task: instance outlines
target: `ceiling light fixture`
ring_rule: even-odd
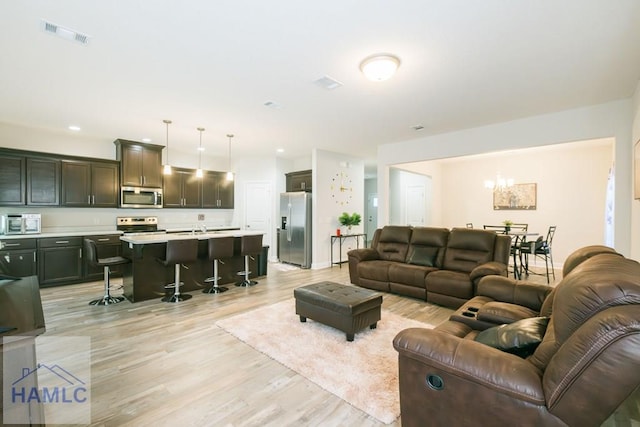
[[[69,127],[68,125],[68,129],[72,131],[79,131],[82,129],[78,126],[74,125],[70,125]]]
[[[198,178],[202,178],[203,176],[203,172],[201,166],[201,160],[203,148],[202,147],[202,132],[206,129],[199,127],[196,129],[199,131],[200,135],[199,148],[198,146],[199,156],[199,161],[198,168],[196,171],[196,177]]]
[[[503,191],[508,188],[514,186],[514,181],[511,177],[506,179],[501,177],[499,172],[496,177],[495,181],[491,180],[484,180],[484,187],[490,189],[494,191]]]
[[[173,122],[170,120],[165,119],[163,122],[166,126],[166,161],[163,168],[163,174],[166,175],[171,175],[172,171],[169,161],[169,125]]]
[[[394,75],[400,64],[399,58],[390,54],[375,54],[364,59],[360,65],[360,69],[367,79],[378,82],[386,80],[390,78]]]
[[[228,147],[228,169],[226,175],[226,180],[230,181],[234,181],[234,176],[232,171],[231,170],[231,139],[235,136],[232,134],[227,134],[228,140],[229,138]]]

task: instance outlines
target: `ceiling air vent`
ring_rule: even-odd
[[[50,22],[43,20],[42,22],[44,31],[50,34],[52,34],[67,40],[74,41],[83,45],[88,44],[90,36]]]
[[[340,82],[326,75],[325,76],[321,78],[314,81],[315,84],[327,90],[332,90],[340,87],[344,85]]]

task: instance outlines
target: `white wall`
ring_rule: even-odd
[[[508,150],[611,137],[615,142],[615,152],[614,156],[616,184],[615,203],[615,248],[625,255],[629,255],[631,244],[631,157],[632,152],[631,135],[633,106],[631,100],[627,99],[604,104],[534,117],[428,137],[401,143],[380,145],[378,152],[378,176],[380,201],[379,224],[383,225],[388,222],[389,190],[389,167],[397,164]],[[579,188],[574,190],[588,198],[589,188]]]
[[[640,261],[640,200],[632,200],[632,225],[630,230],[631,240],[631,257]],[[636,88],[633,100],[633,120],[632,139],[630,143],[631,148],[633,149],[640,139],[640,81]],[[640,171],[634,171],[634,173],[640,173]],[[629,157],[633,158],[633,155]],[[633,198],[633,192],[631,196]]]
[[[501,225],[504,220],[509,219],[516,223],[528,223],[530,231],[545,235],[550,224],[558,227],[553,243],[554,262],[560,267],[568,254],[578,247],[594,244],[604,244],[606,184],[613,157],[613,140],[609,138],[482,155],[470,156],[411,164],[411,169],[419,172],[423,165],[426,172],[435,169],[429,164],[438,164],[440,171],[441,198],[434,199],[432,209],[440,211],[443,221],[429,225],[447,227],[464,227],[467,222],[471,222],[479,229],[485,224]],[[504,178],[513,178],[516,183],[537,183],[537,210],[493,210],[493,191],[484,187],[484,180],[495,179],[497,172]]]
[[[312,156],[313,170],[312,175],[313,185],[312,212],[313,220],[313,255],[312,268],[323,268],[330,265],[331,253],[331,235],[335,235],[336,231],[340,226],[337,218],[343,212],[364,214],[364,161],[358,158],[339,153],[322,150],[314,149]],[[337,193],[331,188],[340,173],[348,176],[349,183],[345,183],[353,188],[352,197],[347,203],[344,199],[334,197]],[[354,239],[345,239],[343,250],[344,254],[348,250],[356,247]],[[352,233],[364,233],[364,222],[353,228]],[[334,261],[337,260],[337,251],[334,255]],[[345,254],[342,259],[346,259]]]

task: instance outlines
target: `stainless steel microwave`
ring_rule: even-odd
[[[122,187],[121,190],[120,206],[126,208],[163,208],[163,194],[161,188],[131,187]]]
[[[41,214],[27,213],[23,214],[10,214],[2,215],[0,221],[0,234],[12,235],[17,234],[39,234],[41,231]]]

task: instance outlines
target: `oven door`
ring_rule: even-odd
[[[162,208],[163,201],[162,198],[162,189],[158,188],[123,187],[121,188],[121,207],[132,208]]]
[[[24,232],[23,220],[22,215],[8,215],[3,218],[3,230],[4,234],[10,235],[15,234],[23,234]]]

